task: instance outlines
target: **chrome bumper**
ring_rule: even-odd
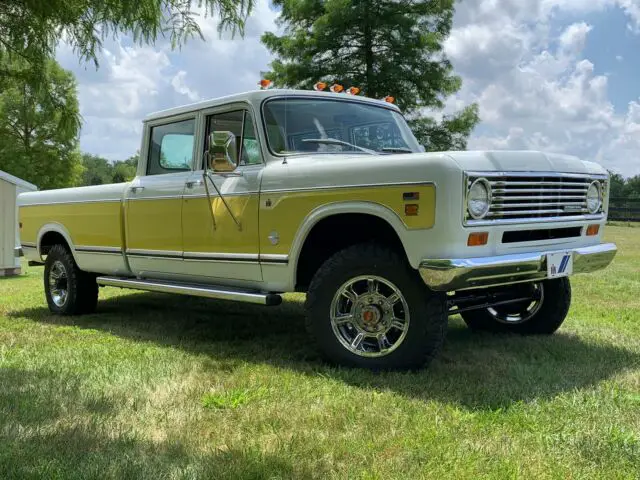
[[[460,259],[426,259],[422,261],[419,267],[420,274],[427,286],[436,291],[451,291],[494,286],[513,283],[542,280],[547,278],[547,269],[546,260],[548,254],[559,252],[573,252],[573,273],[587,273],[602,269],[609,265],[617,252],[617,248],[615,244],[610,243],[580,248],[544,252],[526,253],[488,257]]]

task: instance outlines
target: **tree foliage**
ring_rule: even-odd
[[[619,174],[610,171],[610,193],[609,195],[611,199],[635,199],[640,200],[640,175],[628,178],[626,178]]]
[[[139,153],[123,161],[119,161],[111,162],[106,159],[96,155],[84,153],[82,159],[84,170],[81,183],[83,186],[96,185],[125,182],[132,180],[135,176],[139,157]]]
[[[461,89],[461,79],[455,75],[442,46],[451,29],[454,0],[425,1],[397,0],[275,0],[282,9],[279,18],[280,25],[284,26],[284,35],[266,33],[261,40],[276,57],[266,75],[276,86],[309,89],[319,80],[362,88],[366,96],[377,98],[392,95],[408,117],[418,139],[430,149],[454,149],[466,148],[466,139],[479,120],[477,106],[471,105],[454,115],[448,116],[439,122],[424,116],[424,112],[432,112],[443,108],[446,98]]]
[[[43,67],[41,82],[36,85],[26,82],[18,76],[8,76],[0,77],[0,169],[24,179],[43,189],[56,188],[75,185],[79,180],[82,170],[80,155],[78,148],[78,133],[80,128],[76,81],[72,73],[63,69],[53,60],[47,60]],[[6,60],[0,63],[5,70],[19,72],[25,68],[25,61],[20,59]]]
[[[105,39],[122,34],[130,35],[138,44],[153,43],[160,37],[169,38],[173,47],[179,46],[189,37],[202,35],[197,23],[195,8],[203,9],[205,15],[220,14],[220,29],[231,29],[233,33],[238,32],[243,33],[246,18],[252,9],[255,0],[30,0],[0,1],[0,59],[4,56],[23,59],[25,68],[20,71],[0,71],[0,76],[9,74],[18,75],[34,84],[38,80],[48,58],[53,58],[57,44],[62,40],[71,46],[82,60],[97,63],[97,55]]]

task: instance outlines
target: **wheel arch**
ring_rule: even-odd
[[[394,211],[383,205],[371,202],[341,202],[322,205],[309,213],[302,223],[293,242],[289,261],[290,265],[290,285],[297,289],[300,275],[301,259],[304,263],[305,247],[309,247],[309,241],[313,241],[315,232],[332,219],[345,218],[375,219],[378,227],[386,228],[384,235],[387,240],[393,234],[393,243],[401,252],[405,259],[409,257],[403,239],[403,234],[406,230],[404,223]],[[350,246],[349,238],[345,238],[342,246]],[[369,240],[375,240],[380,237],[373,236]]]
[[[77,260],[75,246],[67,229],[62,225],[58,223],[49,223],[42,226],[38,232],[36,245],[38,254],[42,260],[43,255],[47,253],[47,249],[57,243],[62,239],[64,244],[65,243],[77,264]]]

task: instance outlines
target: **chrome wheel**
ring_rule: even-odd
[[[337,291],[333,298],[330,317],[332,329],[337,338],[346,349],[357,355],[365,357],[381,357],[389,354],[399,347],[407,335],[410,320],[409,307],[400,290],[392,283],[381,277],[369,275],[356,277],[345,282]]]
[[[544,300],[544,288],[542,283],[533,283],[531,286],[531,301],[506,306],[491,308],[487,309],[490,315],[497,321],[504,324],[518,324],[526,322],[536,315],[542,307]]]
[[[57,307],[63,307],[67,301],[68,295],[68,277],[66,268],[61,261],[55,261],[51,267],[49,273],[49,277],[48,279],[51,298],[54,303]]]

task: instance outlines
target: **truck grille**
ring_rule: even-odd
[[[523,220],[538,219],[556,219],[560,220],[578,216],[600,217],[602,213],[602,205],[597,215],[589,215],[586,199],[589,186],[595,180],[602,182],[602,191],[606,192],[606,176],[572,175],[568,174],[552,175],[533,175],[512,173],[504,174],[479,174],[467,175],[467,191],[473,182],[479,178],[484,178],[489,182],[492,192],[491,206],[488,214],[481,220],[466,219],[466,224],[473,224],[498,221],[511,223]]]

